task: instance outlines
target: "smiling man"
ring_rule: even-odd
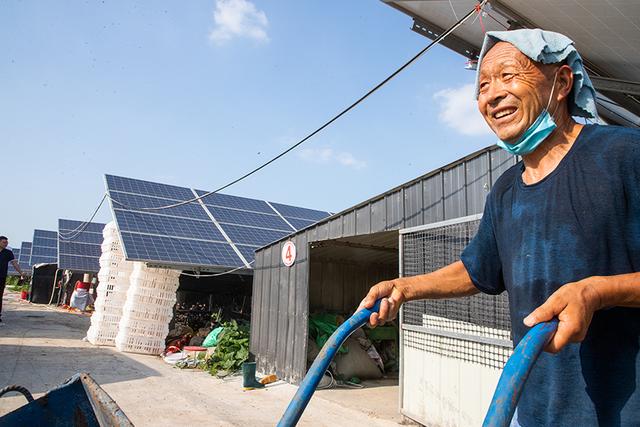
[[[384,297],[379,314],[371,315],[372,326],[395,317],[402,302],[424,298],[446,298],[483,292],[491,294],[509,293],[513,338],[516,345],[532,325],[558,317],[558,330],[534,368],[525,387],[512,425],[531,426],[640,426],[640,292],[640,131],[621,127],[578,124],[573,117],[596,119],[595,93],[572,41],[563,35],[540,30],[487,32],[479,60],[477,89],[478,109],[499,139],[498,145],[523,160],[501,175],[488,196],[478,233],[461,255],[462,260],[430,274],[381,282],[372,288],[360,306],[371,307],[376,299]]]

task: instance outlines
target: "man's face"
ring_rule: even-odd
[[[515,143],[536,119],[546,104],[550,94],[554,74],[547,72],[547,76],[543,71],[543,67],[550,67],[534,63],[511,44],[504,42],[499,42],[486,53],[480,67],[478,107],[485,120],[498,138],[508,143]]]
[[[6,239],[0,239],[0,250],[5,249],[8,245],[8,240]]]

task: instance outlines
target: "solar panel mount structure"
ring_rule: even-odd
[[[206,191],[110,175],[106,175],[105,179],[114,218],[121,238],[126,259],[134,261],[142,261],[152,265],[204,271],[222,271],[234,268],[251,270],[255,250],[329,216],[329,212],[315,210],[226,194],[216,193],[203,197]],[[178,206],[160,210],[150,210],[150,208],[170,205],[198,197],[203,198]]]
[[[99,261],[101,253],[101,244],[103,240],[103,230],[106,224],[96,223],[87,223],[80,221],[64,219],[58,219],[58,268],[81,272],[96,273],[100,270]]]
[[[34,232],[31,251],[30,264],[32,266],[43,263],[52,264],[57,263],[57,232],[53,231],[36,229]]]

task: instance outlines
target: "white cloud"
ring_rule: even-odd
[[[445,89],[438,92],[434,95],[434,99],[439,103],[440,107],[439,120],[448,126],[465,135],[477,135],[492,134],[491,130],[478,110],[474,95],[474,84],[468,84],[460,87]]]
[[[210,39],[216,43],[222,44],[230,40],[235,37],[242,37],[266,42],[269,39],[267,34],[268,20],[266,14],[262,11],[257,9],[253,3],[247,0],[216,0],[216,7],[214,13],[214,19],[215,27],[209,34]]]
[[[304,160],[316,163],[325,164],[336,163],[340,165],[358,170],[362,169],[366,166],[366,162],[358,159],[352,154],[348,152],[337,152],[328,147],[324,147],[320,148],[306,148],[299,151],[299,156]]]

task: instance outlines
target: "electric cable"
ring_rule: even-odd
[[[210,274],[202,275],[204,274],[193,274],[182,272],[182,275],[199,278],[218,277],[224,275],[233,273],[233,272],[248,268],[245,266],[240,266],[220,273]],[[252,261],[248,263],[249,265],[253,264],[256,260],[252,260]]]
[[[69,241],[73,240],[84,231],[85,231],[88,226],[94,218],[103,204],[105,200],[108,196],[106,191],[100,202],[89,219],[83,223],[74,230],[69,233],[63,233],[57,232],[60,239],[65,241]]]

